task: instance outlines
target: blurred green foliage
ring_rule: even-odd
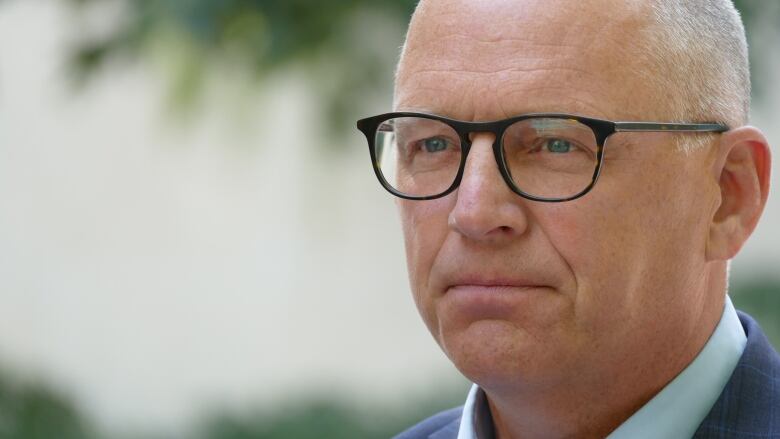
[[[68,398],[42,383],[30,383],[4,372],[0,371],[0,438],[9,439],[87,439],[96,437],[89,424]]]
[[[774,277],[757,276],[737,281],[732,285],[730,295],[736,308],[749,314],[757,320],[770,341],[776,349],[780,349],[780,278]]]
[[[75,26],[76,37],[70,58],[75,77],[82,83],[96,73],[107,60],[119,58],[129,60],[149,58],[150,49],[162,41],[173,42],[166,51],[167,56],[176,59],[171,87],[173,102],[190,107],[202,87],[204,72],[215,66],[241,70],[260,81],[270,73],[294,65],[301,71],[309,72],[312,93],[321,94],[322,111],[328,127],[336,127],[338,134],[370,109],[364,107],[368,97],[388,98],[392,83],[392,72],[403,38],[403,32],[416,0],[225,0],[66,0],[84,14],[92,8],[113,4],[121,9],[121,19],[107,32],[92,32],[83,22]],[[775,46],[762,43],[767,37],[752,32],[757,24],[776,28],[780,27],[780,9],[774,1],[736,0],[735,4],[743,15],[750,41],[755,96],[761,97],[762,82],[776,76],[766,69],[773,64],[765,62],[766,49]]]
[[[339,127],[338,134],[367,110],[361,106],[368,96],[386,97],[392,85],[393,68],[403,37],[403,29],[417,1],[411,0],[330,0],[326,2],[315,0],[114,0],[114,7],[121,9],[120,19],[109,32],[90,32],[88,20],[78,23],[69,65],[78,84],[83,84],[95,74],[106,61],[149,59],[162,44],[172,67],[171,95],[175,104],[185,108],[190,107],[201,90],[205,73],[216,67],[241,71],[259,83],[270,74],[292,66],[299,72],[307,72],[312,92],[318,95],[328,127]],[[85,17],[93,9],[106,7],[104,0],[67,0]]]
[[[776,82],[775,62],[770,57],[777,57],[780,53],[777,49],[780,36],[780,2],[773,0],[733,0],[742,17],[746,28],[749,51],[752,83],[753,88],[752,95],[754,102],[762,103],[765,89],[767,84]]]
[[[306,398],[282,402],[272,410],[244,410],[239,413],[222,410],[213,410],[202,417],[203,421],[192,427],[188,438],[204,439],[357,439],[388,438],[431,414],[463,403],[467,390],[458,384],[431,393],[427,397],[411,396],[408,401],[396,406],[387,406],[350,402],[337,395],[310,395]],[[95,429],[70,400],[50,388],[40,384],[27,384],[14,379],[6,373],[0,372],[0,437],[10,439],[92,439],[122,437],[115,434],[96,434]],[[780,346],[780,279],[773,277],[755,277],[733,285],[730,293],[738,309],[746,311],[758,320],[767,335],[776,347]],[[165,437],[160,435],[133,435],[138,439]]]
[[[271,439],[284,438],[307,439],[327,439],[331,438],[348,439],[385,439],[393,436],[433,413],[462,404],[469,389],[455,386],[433,392],[423,399],[412,397],[403,406],[389,407],[384,406],[347,403],[332,397],[315,397],[297,402],[288,402],[271,412],[263,411],[238,416],[230,413],[220,413],[210,416],[204,425],[198,428],[193,436],[198,439]]]
[[[347,42],[337,38],[341,28],[349,27],[349,21],[357,12],[369,10],[383,14],[388,20],[404,20],[410,15],[416,2],[412,0],[332,0],[325,2],[314,0],[125,0],[123,9],[129,14],[119,26],[103,38],[84,41],[76,48],[74,61],[84,71],[90,71],[108,56],[121,55],[135,55],[151,40],[169,31],[183,34],[207,56],[235,50],[236,60],[250,60],[245,66],[262,71],[279,67],[297,60],[307,60],[321,53],[351,52],[350,48],[361,44],[360,36],[355,36]],[[68,0],[80,7],[87,7],[103,0]]]

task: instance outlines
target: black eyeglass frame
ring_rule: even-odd
[[[634,122],[618,122],[562,113],[530,113],[495,121],[479,122],[458,120],[432,114],[413,112],[391,112],[357,120],[357,127],[367,138],[373,169],[381,185],[390,193],[400,198],[412,200],[429,200],[443,197],[454,191],[460,185],[471,144],[468,134],[482,132],[494,133],[495,139],[492,145],[495,159],[503,179],[514,193],[529,200],[544,202],[563,202],[580,198],[589,192],[596,184],[603,164],[603,152],[606,139],[617,132],[693,132],[698,133],[709,132],[720,133],[728,131],[729,127],[723,124],[714,122],[702,123]],[[502,145],[505,130],[511,125],[520,121],[535,118],[560,119],[574,120],[588,127],[593,131],[597,145],[597,155],[596,166],[590,184],[577,194],[562,198],[539,197],[526,193],[517,187],[506,166]],[[402,193],[393,188],[384,177],[380,168],[375,148],[376,132],[380,125],[387,120],[401,117],[416,117],[439,121],[448,125],[456,131],[460,139],[461,153],[461,160],[457,174],[452,184],[444,191],[438,194],[426,196],[414,196]]]

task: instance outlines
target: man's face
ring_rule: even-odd
[[[410,281],[418,309],[434,337],[461,372],[484,387],[548,385],[597,380],[630,367],[642,369],[676,356],[711,298],[703,296],[705,251],[709,223],[716,208],[719,191],[711,170],[712,153],[707,149],[688,154],[676,151],[673,134],[637,133],[615,135],[607,141],[603,171],[595,188],[581,199],[562,203],[542,203],[525,200],[512,192],[501,178],[491,147],[493,136],[474,132],[463,179],[457,191],[445,197],[428,201],[398,200],[405,240]],[[429,112],[463,120],[488,121],[530,112],[563,112],[614,120],[649,120],[669,118],[661,100],[642,75],[649,74],[635,54],[641,53],[642,14],[628,9],[627,2],[531,1],[464,2],[424,2],[414,17],[399,71],[395,100],[396,110]]]

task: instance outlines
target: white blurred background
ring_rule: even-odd
[[[442,387],[466,385],[439,350],[420,321],[408,292],[401,236],[392,198],[375,181],[363,139],[351,125],[344,132],[342,151],[312,148],[322,137],[308,127],[323,123],[302,74],[293,67],[268,76],[261,87],[247,87],[230,68],[211,70],[199,108],[182,117],[169,110],[166,80],[154,63],[111,63],[80,92],[71,85],[65,72],[67,48],[73,33],[72,11],[61,2],[44,0],[0,2],[0,365],[21,375],[41,378],[72,396],[101,427],[120,430],[135,426],[173,432],[212,406],[242,407],[248,403],[267,404],[294,396],[330,392],[395,402]],[[774,193],[756,233],[734,264],[734,279],[777,268],[780,257],[780,198]],[[753,123],[763,129],[774,146],[780,145],[780,84],[769,80],[753,113]],[[390,95],[370,104],[378,113],[390,108]],[[766,59],[780,72],[778,45]],[[780,188],[780,156],[775,158],[773,183]]]

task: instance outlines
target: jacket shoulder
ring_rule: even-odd
[[[745,437],[758,438],[780,438],[780,357],[761,330],[757,322],[745,313],[739,312],[739,316],[747,337],[746,347],[729,381],[714,406],[699,428],[693,438],[741,438]]]
[[[394,437],[393,439],[428,439],[429,436],[447,427],[451,424],[455,424],[453,438],[457,436],[457,428],[459,424],[455,422],[459,421],[462,415],[463,406],[459,406],[436,414],[420,422]]]

